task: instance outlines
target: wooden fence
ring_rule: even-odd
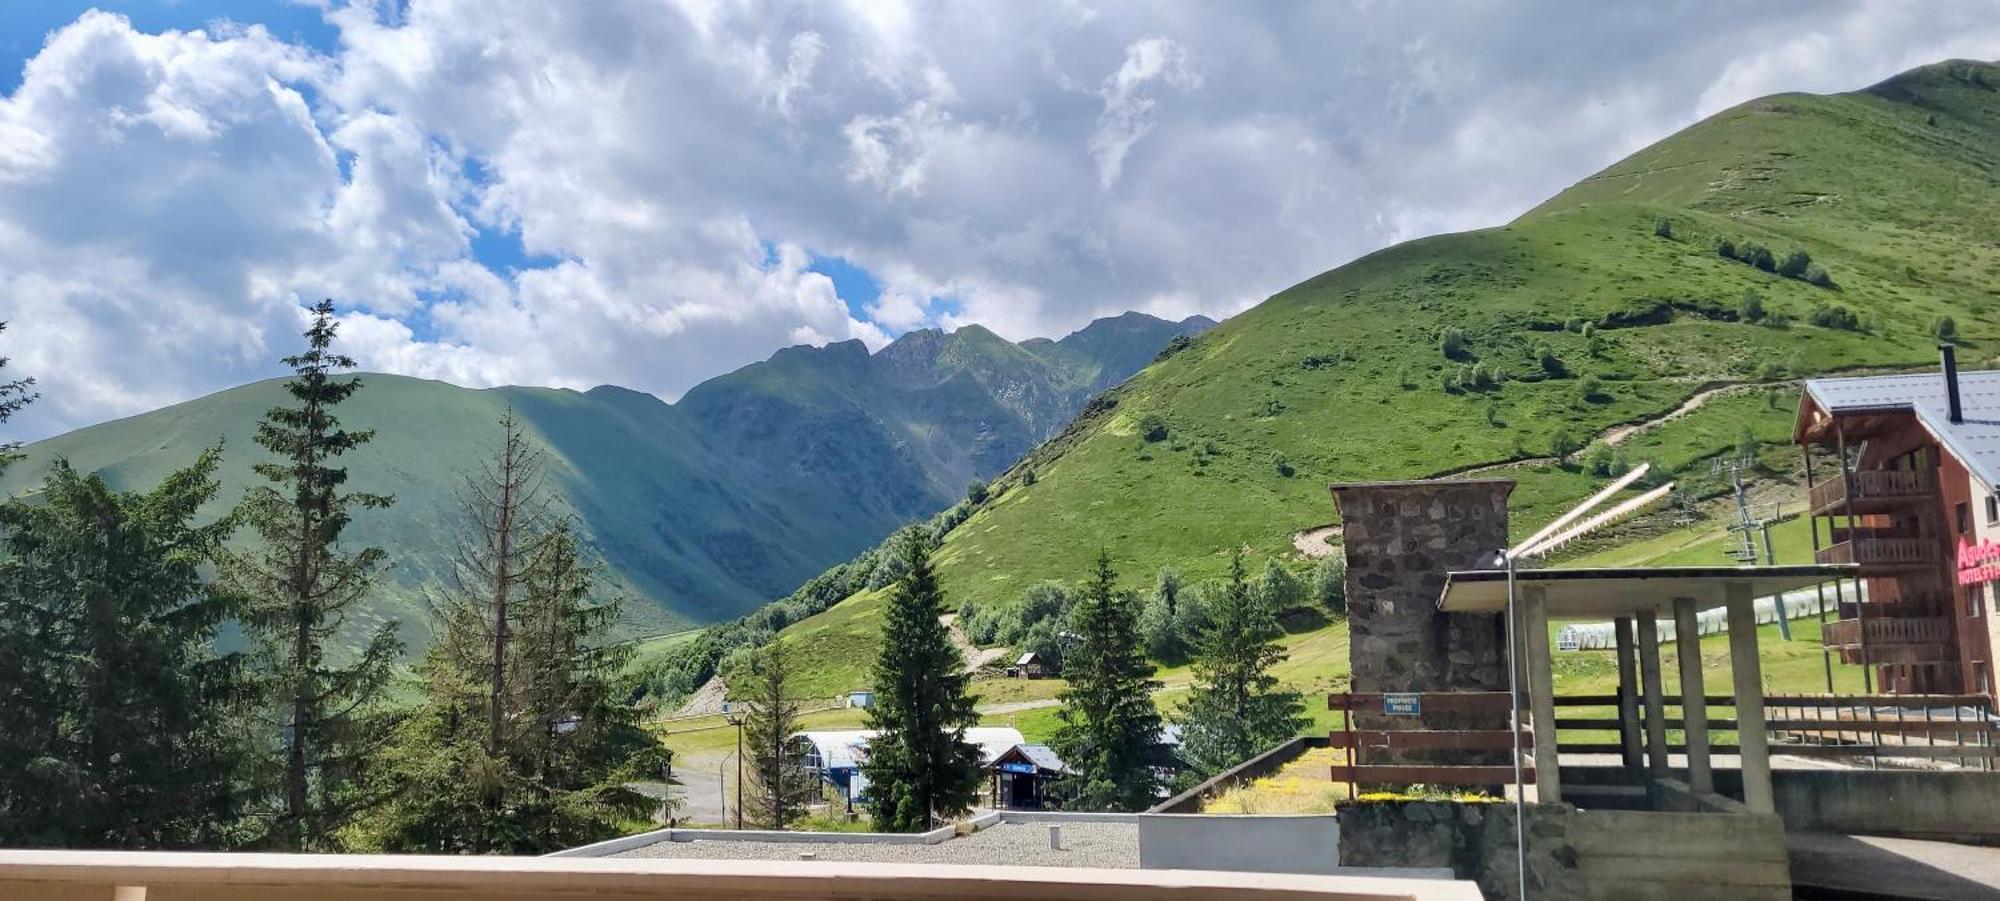
[[[1874,767],[1895,758],[1953,762],[1966,769],[1993,770],[2000,755],[2000,727],[1991,704],[1984,695],[1816,695],[1766,695],[1765,720],[1772,754],[1863,761]],[[1504,724],[1510,709],[1508,692],[1464,692],[1460,693],[1336,693],[1328,696],[1329,709],[1342,713],[1342,727],[1328,736],[1332,747],[1346,751],[1346,761],[1333,767],[1332,780],[1349,784],[1351,794],[1362,784],[1406,787],[1416,785],[1491,786],[1513,783],[1516,774],[1513,765],[1412,763],[1400,762],[1410,752],[1466,751],[1513,752],[1517,738],[1506,729],[1426,729],[1422,713],[1484,715]],[[1620,699],[1616,694],[1557,696],[1559,752],[1567,754],[1622,754],[1643,749],[1644,715],[1627,730],[1617,717]],[[1705,697],[1711,754],[1732,755],[1740,751],[1731,736],[1738,728],[1732,695],[1709,695]],[[1662,726],[1669,732],[1668,753],[1686,753],[1685,720],[1677,715],[1681,696],[1664,695]],[[1518,745],[1522,755],[1520,779],[1533,782],[1533,740],[1524,703]],[[1356,728],[1356,717],[1364,713],[1379,725],[1408,718],[1409,728]]]

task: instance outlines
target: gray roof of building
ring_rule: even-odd
[[[1947,393],[1941,372],[1895,375],[1813,379],[1806,381],[1805,392],[1828,413],[1854,413],[1872,411],[1911,411],[1925,428],[1987,486],[2000,488],[2000,370],[1960,371],[1959,376],[1962,422],[1949,422]]]
[[[1067,772],[1062,760],[1047,744],[1021,744],[1014,748],[1039,768],[1055,772]]]

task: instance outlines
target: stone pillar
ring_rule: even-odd
[[[1698,797],[1714,793],[1703,674],[1701,667],[1700,635],[1696,602],[1693,598],[1676,598],[1673,602],[1685,738],[1690,790]]]
[[[1496,614],[1443,614],[1437,608],[1447,572],[1454,570],[1491,570],[1507,541],[1507,497],[1514,483],[1506,480],[1431,481],[1342,484],[1331,486],[1343,525],[1353,691],[1360,692],[1503,691],[1508,689],[1504,618]]]
[[[1507,691],[1512,683],[1507,668],[1504,616],[1496,614],[1445,614],[1437,609],[1447,573],[1456,570],[1491,570],[1508,539],[1506,499],[1514,483],[1502,480],[1432,481],[1343,484],[1331,486],[1343,525],[1352,689],[1358,693],[1406,692]],[[1378,711],[1357,712],[1356,727],[1366,729],[1506,729],[1506,716],[1465,714],[1426,708],[1420,718],[1385,717]],[[1507,753],[1447,751],[1393,755],[1397,761],[1442,763],[1507,763]]]

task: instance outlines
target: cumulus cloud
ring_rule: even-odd
[[[145,34],[117,15],[90,12],[53,34],[0,105],[0,319],[14,320],[0,344],[20,372],[40,376],[43,401],[10,426],[25,439],[268,375],[297,338],[300,304],[327,295],[341,305],[347,343],[366,366],[469,384],[624,385],[669,396],[786,344],[860,339],[878,347],[905,329],[977,322],[1011,338],[1058,334],[1119,310],[1229,315],[1307,276],[1399,239],[1503,222],[1593,170],[1693,120],[1764,92],[1846,90],[1942,56],[2000,57],[2000,21],[1990,0],[1925,4],[1781,2],[1723,24],[1682,4],[1465,7],[1448,17],[1393,4],[1271,6],[1011,4],[601,2],[574,4],[481,0],[328,0],[325,14],[339,40],[317,48],[287,42],[250,23]],[[842,299],[812,257],[840,257],[869,271],[881,295]]]

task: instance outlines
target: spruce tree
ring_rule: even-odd
[[[782,829],[802,816],[819,791],[817,779],[803,767],[801,758],[788,741],[800,728],[800,703],[792,694],[789,652],[784,642],[774,639],[750,656],[746,673],[752,696],[747,701],[745,752],[749,757],[751,781],[747,787],[751,798],[746,803],[746,814],[759,828]]]
[[[426,700],[397,731],[378,781],[394,800],[363,820],[358,831],[366,848],[394,851],[442,853],[543,853],[614,836],[624,820],[641,817],[659,805],[628,786],[662,777],[671,757],[638,723],[637,711],[625,702],[621,675],[631,649],[611,639],[620,605],[593,602],[596,575],[568,518],[552,518],[539,498],[542,459],[510,412],[501,421],[501,444],[493,460],[466,483],[460,552],[454,588],[432,596],[434,640],[419,668]]]
[[[868,805],[876,827],[884,831],[911,832],[932,829],[938,816],[952,817],[970,808],[982,781],[980,748],[965,740],[965,730],[977,722],[963,660],[939,618],[949,609],[930,562],[930,541],[915,530],[906,530],[897,543],[901,574],[892,586],[884,617],[883,640],[874,668],[875,700],[865,720],[874,732],[863,771],[868,781]]]
[[[254,467],[267,483],[251,488],[239,507],[240,514],[262,539],[259,551],[226,555],[222,571],[229,588],[249,600],[242,623],[258,646],[258,664],[281,728],[282,761],[268,843],[281,848],[315,850],[335,847],[337,833],[356,812],[380,800],[364,791],[364,768],[388,736],[390,725],[380,706],[401,647],[395,621],[383,622],[364,639],[358,652],[330,658],[328,645],[342,637],[350,610],[371,592],[386,555],[378,547],[343,553],[338,543],[354,509],[384,509],[393,503],[389,496],[349,490],[347,468],[335,464],[336,459],[371,440],[373,430],[343,430],[333,411],[362,387],[359,378],[336,376],[355,361],[330,349],[338,331],[330,300],[314,306],[306,352],[284,358],[295,374],[285,387],[296,405],[271,408],[258,425],[255,441],[278,459]]]
[[[35,499],[0,503],[0,533],[6,534],[0,570],[0,725],[0,845],[135,849],[210,848],[231,844],[244,801],[251,752],[243,730],[253,700],[237,655],[217,655],[213,643],[220,623],[235,612],[231,598],[211,584],[202,572],[236,524],[229,517],[197,525],[197,509],[216,495],[219,451],[212,449],[146,493],[113,492],[99,475],[81,475],[58,461]]]
[[[0,381],[0,423],[4,423],[23,408],[34,401],[38,396],[31,391],[34,384],[33,378]],[[14,457],[18,444],[13,442],[0,443],[0,472],[4,472],[7,465]],[[10,360],[0,355],[0,370],[4,370]],[[0,320],[0,333],[4,333],[8,323]]]
[[[1209,624],[1197,640],[1193,670],[1195,679],[1183,715],[1183,755],[1193,773],[1208,777],[1296,735],[1306,724],[1303,701],[1297,692],[1280,689],[1271,669],[1287,656],[1277,640],[1282,634],[1273,611],[1250,590],[1239,551],[1233,555],[1229,580],[1209,601]]]
[[[1069,686],[1062,692],[1061,724],[1051,744],[1064,762],[1077,789],[1068,806],[1084,810],[1139,811],[1155,803],[1160,785],[1155,768],[1162,720],[1151,696],[1162,688],[1141,648],[1134,599],[1116,590],[1116,574],[1107,553],[1100,552],[1093,575],[1071,617],[1080,640],[1068,651],[1064,672]]]

